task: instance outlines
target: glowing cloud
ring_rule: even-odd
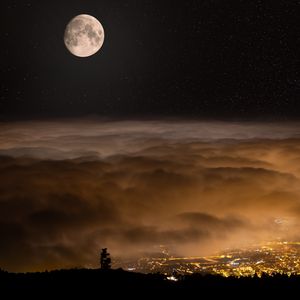
[[[0,124],[0,267],[12,270],[41,270],[61,267],[97,265],[98,250],[103,246],[109,247],[112,254],[122,256],[138,256],[145,252],[154,251],[159,244],[165,244],[175,252],[196,255],[211,253],[226,247],[249,243],[266,239],[296,239],[298,234],[300,207],[300,149],[299,124],[249,124],[210,122],[112,122],[79,120],[79,121],[7,123]]]

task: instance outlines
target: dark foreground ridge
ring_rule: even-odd
[[[11,273],[0,271],[0,283],[1,291],[6,293],[25,292],[34,293],[39,292],[47,295],[56,292],[71,294],[76,294],[83,291],[85,294],[99,292],[104,295],[110,295],[121,294],[134,296],[143,293],[143,295],[157,295],[166,293],[171,296],[185,295],[190,292],[199,294],[203,293],[212,295],[219,294],[227,294],[232,298],[240,298],[241,296],[276,295],[282,293],[285,295],[300,291],[300,276],[290,276],[279,275],[271,277],[265,276],[261,278],[256,277],[252,278],[226,278],[219,276],[195,274],[187,276],[179,277],[177,282],[168,280],[166,276],[161,274],[142,274],[123,271],[122,269],[114,270],[88,269],[74,269],[70,270],[61,270],[39,273]]]

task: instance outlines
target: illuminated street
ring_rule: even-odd
[[[277,274],[296,275],[300,275],[300,242],[270,242],[263,244],[249,247],[244,249],[228,250],[215,256],[199,257],[177,257],[169,256],[158,258],[152,258],[148,257],[139,259],[136,263],[130,263],[130,265],[120,265],[119,267],[132,271],[146,273],[152,273],[177,274],[181,275],[197,273],[221,275],[225,277],[234,276],[238,277],[247,276],[252,276],[256,275],[260,277],[264,274],[273,275]]]

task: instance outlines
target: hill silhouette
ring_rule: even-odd
[[[114,296],[118,295],[143,298],[141,295],[155,297],[161,295],[175,296],[200,295],[208,294],[214,296],[221,294],[223,296],[228,296],[232,299],[239,298],[243,296],[250,296],[254,297],[264,295],[270,297],[275,296],[292,294],[300,291],[300,276],[290,276],[279,275],[271,277],[267,276],[250,278],[226,278],[219,276],[195,274],[181,277],[177,282],[167,280],[166,276],[162,274],[142,274],[123,271],[122,269],[114,270],[88,269],[73,269],[69,270],[61,270],[39,273],[10,273],[3,271],[0,272],[0,285],[2,293],[20,293],[24,296],[24,293],[46,295],[56,294],[77,295],[81,293],[94,295],[94,293],[109,296]]]

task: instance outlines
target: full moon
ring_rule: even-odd
[[[80,57],[88,57],[98,52],[101,48],[104,42],[104,31],[103,27],[99,21],[94,17],[86,14],[82,14],[73,18],[68,24],[65,31],[64,38],[64,42],[68,50],[74,55]]]

